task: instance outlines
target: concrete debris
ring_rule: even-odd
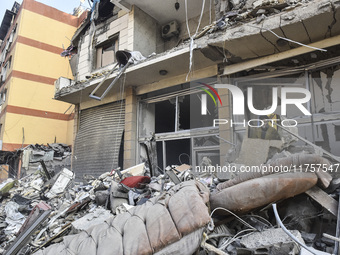
[[[288,11],[295,8],[303,3],[310,1],[308,0],[299,0],[295,1],[285,0],[252,0],[242,1],[228,0],[229,4],[221,5],[220,11],[216,13],[217,20],[216,25],[210,32],[215,31],[219,29],[224,29],[232,26],[236,24],[241,21],[245,21],[251,19],[256,18],[259,23],[267,17],[282,12]],[[294,19],[294,17],[290,17],[289,14],[285,16],[288,19]],[[202,31],[206,30],[203,27]]]
[[[120,244],[116,246],[115,254],[174,254],[192,254],[196,251],[202,255],[211,253],[235,255],[250,254],[299,254],[331,254],[335,248],[335,242],[324,237],[324,234],[336,237],[338,196],[340,190],[337,179],[328,173],[302,169],[298,171],[284,171],[286,166],[319,164],[329,168],[334,162],[317,154],[315,148],[286,146],[280,141],[276,141],[281,145],[275,145],[275,152],[269,152],[273,149],[269,139],[263,149],[266,156],[261,158],[260,166],[252,165],[244,156],[244,150],[251,152],[253,147],[258,146],[255,139],[250,143],[246,141],[232,158],[239,163],[228,162],[238,170],[248,167],[258,167],[259,172],[243,173],[237,172],[222,181],[213,169],[197,172],[188,164],[168,166],[159,176],[150,176],[147,167],[144,163],[131,168],[103,173],[98,178],[88,175],[84,177],[82,182],[76,182],[75,174],[66,168],[50,176],[49,165],[19,179],[8,179],[0,185],[1,196],[0,217],[0,249],[6,254],[52,254],[67,247],[74,254],[103,254],[105,247],[113,243]],[[274,213],[269,205],[274,202],[278,202],[278,213],[282,216],[283,224],[309,251],[303,250],[280,228],[276,227]],[[99,243],[94,246],[86,237]],[[204,168],[213,167],[207,162]]]
[[[8,234],[15,232],[15,233],[19,231],[25,220],[25,216],[18,211],[19,207],[20,206],[16,203],[11,201],[5,205],[5,209],[6,217],[5,222],[8,224],[5,230],[5,233]]]
[[[260,250],[266,250],[267,254],[278,254],[279,250],[281,254],[298,254],[298,248],[294,241],[289,238],[284,232],[281,228],[271,229],[265,230],[261,232],[256,232],[241,238],[240,243],[247,248],[259,251]],[[291,233],[298,238],[302,243],[303,241],[300,232],[295,230]]]
[[[58,194],[63,193],[63,192],[68,185],[71,180],[74,176],[73,172],[65,168],[63,168],[65,169],[61,172],[56,181],[51,189],[45,196],[50,199],[56,197]]]

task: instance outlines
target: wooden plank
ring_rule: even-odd
[[[305,192],[305,193],[317,202],[322,206],[328,211],[336,217],[337,217],[338,207],[338,202],[317,186],[315,186],[313,187]]]

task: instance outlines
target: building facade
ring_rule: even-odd
[[[175,8],[174,4],[150,0],[143,1],[129,0],[101,0],[93,9],[92,13],[72,37],[72,43],[78,48],[78,54],[73,57],[76,64],[73,68],[74,80],[56,88],[55,99],[76,105],[75,135],[73,169],[80,174],[98,174],[120,167],[127,168],[144,161],[149,162],[153,172],[162,171],[167,165],[187,163],[194,166],[201,165],[207,160],[212,164],[226,164],[228,152],[238,146],[244,138],[249,136],[249,130],[240,119],[247,121],[253,118],[248,109],[243,116],[233,116],[234,104],[231,92],[225,89],[217,89],[221,102],[215,107],[211,101],[207,106],[209,114],[202,116],[201,111],[202,92],[191,88],[196,84],[233,84],[246,93],[248,87],[252,87],[256,94],[252,101],[257,109],[264,109],[271,105],[272,88],[268,86],[272,78],[280,78],[274,85],[280,90],[293,84],[309,90],[312,96],[310,102],[304,106],[312,113],[306,117],[295,109],[290,109],[287,118],[297,120],[299,135],[335,155],[340,155],[340,142],[337,131],[340,124],[339,87],[336,78],[339,74],[339,45],[340,27],[338,21],[339,1],[240,1],[227,0],[197,2],[192,0],[178,1],[180,8]],[[145,58],[127,67],[112,71],[121,52],[139,51]],[[242,124],[213,126],[213,119],[231,120]],[[280,110],[282,99],[279,95],[277,110]],[[107,94],[105,90],[112,85]]]
[[[69,41],[80,23],[79,18],[33,0],[24,0],[21,5],[15,3],[11,11],[7,10],[1,25],[1,57],[0,61],[1,83],[0,93],[1,97],[0,139],[2,143],[1,150],[12,151],[30,144],[44,144],[56,142],[68,144],[72,144],[73,114],[74,107],[68,103],[53,100],[54,90],[54,82],[61,76],[73,78],[68,59],[60,56],[63,51],[63,45],[69,45]]]

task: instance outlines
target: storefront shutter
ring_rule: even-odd
[[[80,114],[80,118],[79,129],[75,140],[73,166],[72,167],[76,175],[76,179],[81,180],[84,174],[92,175],[96,177],[106,172],[110,171],[114,168],[118,167],[118,161],[121,141],[124,128],[125,110],[125,102],[116,102],[88,109],[82,110]]]

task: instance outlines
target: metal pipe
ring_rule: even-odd
[[[335,242],[340,242],[340,238],[335,237],[326,233],[323,233],[323,235],[324,237],[329,239],[332,240],[337,241]],[[334,254],[336,254],[335,250],[334,249]]]

